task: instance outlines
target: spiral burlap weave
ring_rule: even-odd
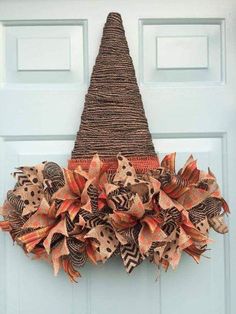
[[[135,72],[127,43],[121,17],[119,13],[110,13],[105,24],[100,48],[93,71],[91,78],[90,86],[86,95],[84,108],[81,119],[81,123],[72,153],[72,159],[89,159],[97,152],[101,158],[115,158],[119,152],[128,157],[151,158],[153,161],[156,157],[144,110],[141,97],[135,76]]]

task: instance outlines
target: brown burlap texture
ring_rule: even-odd
[[[97,152],[102,159],[112,160],[119,153],[127,157],[131,157],[140,161],[145,160],[145,167],[149,166],[147,161],[151,159],[150,168],[153,163],[157,166],[157,160],[143,107],[141,96],[138,87],[132,60],[129,54],[129,50],[120,14],[116,13],[109,13],[103,32],[101,44],[91,78],[90,86],[86,95],[84,109],[82,114],[80,126],[72,153],[72,162],[90,159]]]

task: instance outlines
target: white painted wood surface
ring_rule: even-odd
[[[157,58],[157,69],[161,70],[164,69],[195,69],[208,68],[208,36],[166,36],[156,38],[157,42],[156,52]]]
[[[17,70],[20,71],[70,71],[70,56],[71,52],[70,43],[70,37],[64,38],[61,37],[57,38],[28,38],[17,38]]]
[[[30,260],[18,247],[12,245],[11,239],[5,234],[0,234],[0,314],[36,314],[63,313],[100,314],[113,313],[188,314],[232,314],[236,312],[234,293],[236,289],[236,258],[235,235],[236,224],[235,209],[236,147],[235,141],[236,127],[236,5],[235,0],[181,0],[177,1],[145,0],[128,1],[102,0],[79,1],[61,0],[36,1],[30,0],[0,0],[0,194],[2,202],[6,192],[14,182],[9,174],[15,166],[35,163],[44,160],[53,160],[65,166],[73,145],[75,134],[78,128],[89,77],[97,55],[104,23],[109,11],[119,11],[122,15],[128,42],[139,82],[145,109],[156,148],[160,155],[174,151],[178,153],[178,163],[180,167],[191,152],[197,158],[201,167],[206,169],[209,164],[216,174],[232,209],[229,236],[223,237],[212,232],[212,237],[215,241],[207,254],[211,259],[202,259],[201,265],[196,265],[188,256],[184,256],[177,271],[162,272],[161,277],[156,281],[157,269],[145,262],[130,277],[126,274],[118,258],[96,268],[88,264],[82,271],[83,276],[77,285],[71,285],[63,274],[54,279],[50,266],[45,263]],[[172,37],[172,49],[189,49],[187,60],[171,59],[171,52],[166,44],[159,50],[156,39]],[[162,53],[161,66],[157,66],[158,57],[158,53]],[[37,58],[33,52],[38,49],[43,58]],[[195,42],[198,37],[207,39],[207,48],[205,41]],[[185,43],[177,38],[190,38]]]

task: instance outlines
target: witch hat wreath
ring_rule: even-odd
[[[120,255],[126,271],[130,273],[134,268],[146,259],[166,269],[170,266],[174,268],[178,265],[183,251],[189,254],[198,262],[209,241],[208,233],[211,226],[217,232],[224,233],[228,231],[223,219],[224,214],[229,212],[227,204],[222,197],[214,175],[211,171],[205,172],[198,169],[195,161],[191,155],[183,168],[175,172],[175,153],[167,155],[160,163],[154,149],[148,127],[120,15],[116,13],[110,13],[105,24],[100,50],[93,71],[80,126],[67,170],[52,162],[46,162],[30,167],[19,167],[13,175],[18,180],[13,190],[8,191],[6,200],[1,209],[1,215],[5,218],[0,224],[1,229],[10,233],[12,237],[24,250],[38,258],[46,259],[52,263],[56,275],[61,267],[73,282],[80,276],[79,269],[88,260],[95,264],[106,261],[114,255]]]

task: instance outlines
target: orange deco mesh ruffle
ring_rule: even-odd
[[[55,163],[47,162],[31,167],[21,167],[13,174],[17,181],[15,188],[7,192],[7,199],[1,210],[4,220],[0,225],[3,230],[10,233],[14,241],[21,245],[25,252],[33,254],[37,258],[43,258],[52,263],[56,275],[61,267],[68,275],[71,280],[75,281],[80,275],[79,269],[88,261],[96,264],[100,262],[104,263],[114,255],[119,255],[128,274],[146,259],[153,263],[166,269],[170,266],[176,268],[180,261],[182,252],[186,252],[198,262],[201,255],[205,252],[210,241],[209,236],[210,227],[221,234],[228,231],[223,219],[224,214],[229,212],[228,206],[222,197],[213,173],[200,171],[191,155],[183,167],[177,174],[175,170],[175,153],[165,157],[162,161],[160,167],[141,175],[137,175],[135,169],[130,161],[121,155],[117,156],[117,168],[114,174],[104,167],[98,155],[94,156],[87,172],[79,164],[74,170],[62,169]]]
[[[158,156],[141,156],[131,156],[133,157],[129,157],[129,161],[131,162],[137,173],[145,174],[146,173],[150,170],[158,169],[159,165],[159,161],[157,157]],[[91,162],[91,159],[72,159],[68,161],[68,169],[72,170],[76,170],[77,166],[81,166],[84,170],[88,170]],[[115,158],[110,158],[104,157],[106,158],[101,158],[102,161],[104,166],[104,170],[105,168],[110,172],[115,172],[117,168],[118,164],[117,159]]]

